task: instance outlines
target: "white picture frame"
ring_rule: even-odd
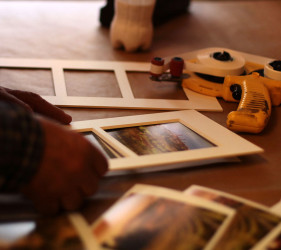
[[[55,105],[62,107],[106,108],[144,109],[161,110],[177,110],[194,109],[200,111],[222,111],[222,108],[217,99],[217,98],[200,94],[186,88],[182,88],[189,100],[160,99],[140,98],[135,98],[130,83],[128,79],[127,72],[144,72],[148,73],[150,70],[150,62],[132,62],[110,61],[94,61],[90,60],[86,61],[76,60],[39,59],[6,58],[0,58],[0,68],[33,69],[44,69],[51,70],[55,95],[53,96],[41,96],[46,100]],[[64,72],[65,70],[100,71],[109,71],[114,73],[116,78],[119,89],[122,97],[99,97],[77,96],[68,96]],[[223,49],[229,52],[239,53],[247,62],[263,65],[274,59],[229,49],[227,48],[205,48],[176,55],[170,57],[178,56],[186,60],[194,59],[197,54],[210,50]]]
[[[128,79],[127,72],[141,72],[148,73],[150,70],[150,63],[136,62],[104,61],[89,61],[72,60],[40,59],[3,58],[0,58],[0,68],[17,69],[41,69],[50,70],[53,78],[54,96],[41,96],[46,100],[54,105],[61,107],[72,107],[95,108],[119,108],[165,110],[177,110],[194,109],[202,111],[223,111],[221,106],[215,97],[207,96],[203,95],[187,89],[183,89],[187,98],[186,100],[166,99],[135,98],[130,83]],[[77,96],[68,96],[65,77],[65,70],[90,71],[96,71],[113,72],[115,75],[119,89],[120,89],[121,97],[99,97]]]
[[[165,170],[173,168],[189,167],[206,164],[242,155],[262,153],[263,149],[255,145],[196,111],[194,110],[186,110],[182,111],[178,111],[132,116],[73,122],[70,128],[81,133],[91,132],[97,136],[122,157],[113,158],[109,158],[109,170],[108,175]],[[194,132],[212,145],[197,149],[149,154],[140,155],[122,143],[107,132],[109,131],[142,126],[151,126],[169,123],[177,123],[183,125]],[[141,143],[137,140],[136,144]]]

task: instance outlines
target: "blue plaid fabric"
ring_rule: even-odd
[[[27,183],[36,172],[42,156],[44,139],[43,138],[43,131],[38,121],[34,118],[32,114],[21,107],[17,105],[6,103],[0,101],[0,192],[16,192],[23,184]]]

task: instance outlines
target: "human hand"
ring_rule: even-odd
[[[8,102],[17,104],[21,106],[27,110],[31,112],[35,112],[42,115],[64,124],[68,124],[71,122],[72,118],[67,114],[63,111],[57,107],[51,104],[42,98],[38,95],[32,92],[17,90],[13,90],[8,88],[0,87],[0,100],[2,100]]]
[[[84,198],[93,195],[97,189],[99,179],[107,172],[108,164],[104,155],[81,135],[42,118],[39,118],[40,122],[45,134],[45,148],[43,157],[40,165],[38,171],[33,178],[30,183],[25,186],[22,191],[25,195],[33,201],[35,206],[39,212],[47,214],[52,214],[57,212],[61,209],[70,210],[76,210],[83,202]]]

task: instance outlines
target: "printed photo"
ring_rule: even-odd
[[[193,249],[202,249],[206,247],[209,242],[226,219],[227,215],[218,211],[209,209],[192,204],[185,203],[167,198],[147,194],[135,193],[131,193],[116,204],[104,214],[92,230],[93,234],[103,249],[120,249],[149,250]]]
[[[184,125],[178,122],[173,122],[171,123],[166,123],[160,124],[139,126],[122,128],[106,130],[109,134],[138,155],[145,155],[163,153],[188,150],[199,149],[203,148],[214,147],[215,145]]]
[[[280,250],[281,248],[281,231],[278,235],[265,246],[264,245],[263,249],[268,250]]]
[[[81,250],[85,249],[84,245],[76,229],[71,223],[66,215],[61,216],[41,218],[36,220],[36,224],[34,229],[26,235],[9,244],[0,244],[0,249],[3,250],[26,249],[77,249]]]
[[[255,246],[258,242],[268,235],[272,230],[278,226],[281,221],[281,217],[273,213],[258,206],[254,206],[253,203],[248,203],[244,200],[235,199],[235,197],[210,189],[206,188],[202,188],[198,186],[194,186],[186,190],[186,194],[203,198],[217,203],[222,204],[230,208],[235,209],[236,213],[230,225],[217,245],[215,249],[250,249]]]

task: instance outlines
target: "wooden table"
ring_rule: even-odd
[[[281,25],[281,1],[274,1],[266,0],[253,2],[249,1],[206,2],[202,1],[191,3],[189,12],[159,26],[155,27],[152,47],[150,51],[138,53],[129,53],[119,50],[112,50],[109,39],[109,30],[100,26],[99,21],[99,9],[104,5],[104,1],[50,2],[0,1],[0,57],[13,58],[59,59],[80,60],[103,60],[148,62],[155,55],[165,57],[207,47],[223,47],[272,58],[281,58]],[[281,142],[281,111],[280,107],[274,107],[269,124],[263,132],[257,135],[247,134],[241,134],[241,136],[263,148],[265,152],[261,155],[243,156],[240,163],[215,164],[206,166],[161,172],[105,178],[101,181],[98,193],[91,201],[91,208],[87,207],[83,210],[91,222],[133,185],[139,183],[155,185],[172,188],[178,190],[183,190],[193,184],[201,185],[224,191],[268,205],[272,205],[281,199],[281,156],[280,152]],[[52,92],[52,85],[46,83],[46,79],[29,76],[24,77],[18,72],[0,75],[0,85],[8,86],[13,88],[26,89],[42,94]],[[74,121],[89,119],[112,117],[157,112],[149,110],[84,109],[68,108],[64,110],[72,115]],[[223,108],[223,113],[209,112],[201,112],[225,127],[226,114],[237,108],[237,104],[220,101]]]

